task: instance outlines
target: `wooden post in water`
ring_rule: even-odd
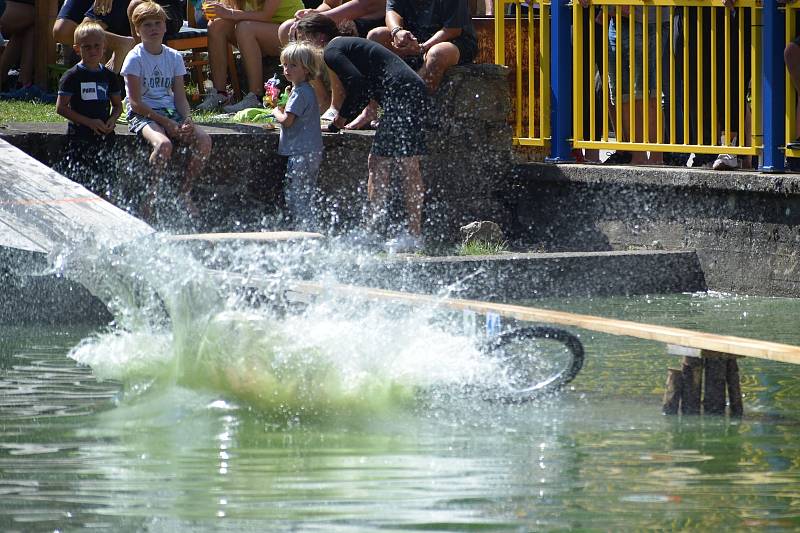
[[[682,369],[668,368],[668,375],[665,388],[665,392],[663,402],[663,414],[669,415],[673,415],[677,414],[680,407],[680,403],[683,385],[682,376]]]
[[[743,406],[737,361],[735,356],[722,352],[690,348],[684,346],[668,345],[668,354],[684,355],[681,370],[669,368],[662,409],[664,414],[676,414],[679,410],[683,414],[696,414],[725,415],[727,404],[731,416],[739,417],[743,416]]]

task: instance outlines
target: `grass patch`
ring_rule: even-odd
[[[55,104],[36,103],[28,101],[0,100],[0,117],[2,117],[2,122],[30,122],[53,123],[66,122],[66,120],[55,112]]]
[[[476,241],[465,244],[461,244],[457,252],[457,255],[465,256],[484,255],[496,255],[508,251],[508,247],[506,242],[498,243],[490,243],[483,241]]]
[[[65,123],[66,119],[57,114],[55,104],[48,104],[31,102],[8,100],[0,100],[0,115],[2,123],[17,122],[48,123]],[[213,117],[221,112],[200,112],[194,111],[192,115],[193,120],[198,123],[206,123],[210,124],[219,123],[232,123],[234,122],[227,118],[222,119]]]

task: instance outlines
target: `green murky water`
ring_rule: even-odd
[[[4,531],[68,531],[84,529],[111,531],[496,531],[676,529],[740,530],[754,527],[790,531],[800,526],[800,368],[758,360],[741,361],[746,416],[740,421],[710,417],[663,417],[659,410],[667,366],[675,363],[659,344],[580,331],[588,355],[584,369],[570,388],[551,400],[514,407],[459,400],[411,404],[296,422],[276,423],[273,416],[213,388],[183,386],[139,379],[125,385],[114,379],[97,381],[96,372],[66,356],[91,330],[0,327],[0,529]],[[800,344],[800,301],[703,294],[565,301],[537,301],[535,305]],[[386,325],[381,335],[388,344],[408,343]],[[432,337],[420,339],[435,348],[443,340]],[[377,360],[389,352],[384,345],[373,354]],[[97,349],[120,349],[102,343]]]

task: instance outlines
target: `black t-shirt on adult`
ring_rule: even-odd
[[[69,107],[78,113],[87,117],[107,121],[111,112],[111,96],[120,96],[122,87],[121,77],[117,74],[100,65],[98,70],[94,71],[87,69],[83,64],[79,63],[64,73],[59,82],[59,95],[70,96]],[[74,135],[82,139],[92,139],[96,137],[95,133],[89,128],[85,126],[68,122],[68,135]]]
[[[413,33],[420,43],[426,41],[438,31],[443,28],[453,29],[459,27],[462,31],[462,37],[477,42],[477,37],[469,13],[469,8],[467,0],[387,0],[386,9],[398,13],[403,19],[404,27]]]
[[[348,119],[356,118],[372,97],[381,104],[387,90],[405,85],[423,84],[421,78],[398,56],[383,46],[373,41],[357,37],[337,37],[327,44],[324,50],[324,61],[337,75],[344,87],[346,96],[340,111],[341,116]]]

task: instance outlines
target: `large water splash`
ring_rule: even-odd
[[[420,392],[469,387],[499,374],[495,363],[482,355],[473,336],[454,332],[435,309],[421,308],[414,311],[357,299],[318,298],[299,306],[283,296],[296,280],[311,277],[323,284],[332,279],[331,266],[366,260],[351,248],[300,243],[253,246],[221,246],[193,255],[186,248],[159,235],[109,250],[93,246],[58,262],[64,274],[79,281],[108,303],[116,319],[112,329],[85,340],[69,354],[77,361],[91,366],[99,378],[123,380],[129,393],[156,387],[180,386],[214,391],[273,416],[288,419],[319,417],[331,413],[368,413],[413,405]],[[258,280],[259,291],[248,289]]]

